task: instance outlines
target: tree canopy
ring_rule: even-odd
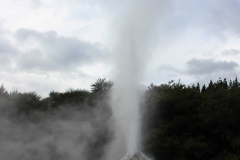
[[[232,82],[230,81],[229,86],[225,78],[222,82],[221,78],[216,82],[210,81],[207,88],[204,84],[201,91],[199,83],[195,86],[189,87],[179,83],[170,82],[167,84],[155,85],[151,85],[145,93],[146,102],[142,104],[143,114],[142,123],[144,124],[142,128],[142,136],[143,150],[157,159],[172,160],[190,160],[195,159],[202,160],[209,159],[216,160],[214,159],[234,160],[240,158],[240,154],[239,149],[240,145],[239,141],[240,137],[240,121],[239,117],[240,113],[240,90],[237,78]]]
[[[156,159],[167,160],[204,160],[208,159],[213,160],[236,160],[240,159],[240,85],[237,78],[228,82],[224,79],[219,78],[216,82],[210,80],[209,84],[201,86],[199,83],[188,86],[179,82],[170,81],[166,84],[162,84],[158,85],[150,84],[143,95],[144,100],[140,107],[141,111],[141,140],[142,152]],[[14,118],[18,124],[19,118],[26,117],[22,123],[26,123],[30,122],[39,123],[44,120],[41,115],[45,114],[50,116],[56,111],[63,109],[67,112],[63,114],[68,114],[68,110],[72,110],[79,113],[89,113],[90,117],[89,119],[97,129],[92,141],[87,145],[87,149],[94,151],[89,155],[89,159],[95,159],[101,157],[105,145],[109,143],[114,136],[113,132],[107,122],[111,119],[112,113],[109,101],[111,97],[110,92],[113,85],[113,81],[104,79],[98,79],[95,83],[91,85],[91,91],[80,89],[70,89],[63,93],[55,91],[51,91],[48,97],[43,99],[35,92],[22,93],[18,91],[8,92],[1,84],[0,91],[0,115]]]

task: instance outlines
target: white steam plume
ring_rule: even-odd
[[[156,17],[159,17],[158,13],[161,11],[163,1],[155,0],[150,1],[144,0],[131,0],[126,5],[125,9],[115,21],[117,28],[115,35],[116,43],[114,50],[115,55],[114,82],[115,82],[113,90],[112,102],[113,112],[116,124],[116,135],[115,139],[108,149],[108,153],[110,153],[107,158],[108,160],[113,159],[120,159],[128,152],[133,155],[137,151],[139,150],[139,111],[138,109],[139,105],[139,91],[138,86],[143,76],[146,58],[149,56],[149,49],[156,27]]]
[[[105,106],[98,106],[95,108],[90,108],[88,105],[83,107],[87,109],[80,109],[70,106],[66,106],[61,109],[56,109],[56,111],[38,112],[31,113],[31,115],[25,116],[20,114],[15,106],[1,106],[5,104],[0,100],[0,151],[1,159],[8,160],[60,160],[82,160],[101,159],[104,153],[103,144],[99,147],[96,145],[101,143],[101,138],[109,133],[106,133],[108,124],[107,117],[104,115],[106,111]]]

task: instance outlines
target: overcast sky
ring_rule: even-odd
[[[131,0],[132,3],[126,0],[70,0],[66,1],[62,0],[0,0],[0,82],[10,91],[17,90],[23,92],[35,91],[43,97],[47,96],[49,92],[53,90],[62,92],[70,88],[75,88],[90,89],[90,85],[94,83],[98,78],[114,79],[112,71],[114,63],[114,47],[119,27],[125,20],[129,22],[128,16],[137,16],[137,23],[144,23],[140,27],[144,27],[144,33],[138,37],[142,38],[147,37],[143,44],[137,45],[146,45],[146,52],[142,60],[146,61],[145,62],[140,84],[148,85],[152,82],[155,84],[166,83],[171,80],[179,81],[179,79],[186,84],[190,84],[198,82],[202,85],[211,79],[215,81],[220,77],[228,80],[240,75],[240,70],[239,66],[240,60],[240,0],[159,0],[157,4],[149,1],[145,8],[141,8],[141,12],[134,12],[130,12],[129,9],[134,8],[140,1]],[[128,7],[127,14],[123,14]],[[135,58],[141,58],[141,54]],[[138,26],[133,26],[137,30]]]

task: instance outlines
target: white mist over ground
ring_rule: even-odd
[[[1,159],[6,160],[78,160],[89,160],[98,159],[104,155],[104,149],[95,145],[95,144],[99,143],[99,137],[103,137],[103,135],[107,135],[105,127],[109,126],[107,119],[109,118],[103,114],[107,111],[100,105],[93,109],[89,109],[89,106],[84,107],[85,109],[72,108],[72,106],[66,106],[59,110],[54,111],[50,113],[43,112],[35,112],[28,116],[20,115],[15,106],[11,106],[3,107],[3,102],[0,100],[0,151]]]
[[[119,14],[120,16],[114,21],[116,28],[113,40],[115,40],[115,48],[113,49],[115,62],[115,67],[113,71],[114,75],[114,83],[111,106],[113,107],[113,115],[116,127],[115,134],[115,139],[108,148],[108,153],[107,160],[120,159],[128,152],[131,157],[140,149],[139,142],[139,130],[140,124],[139,102],[141,98],[139,92],[139,85],[144,75],[144,70],[147,58],[150,56],[149,49],[154,33],[156,30],[156,24],[155,18],[161,11],[159,6],[163,5],[163,1],[155,0],[151,1],[143,0],[133,0],[125,2],[125,8],[123,12]]]

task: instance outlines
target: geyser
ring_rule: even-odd
[[[128,154],[126,156],[121,159],[122,160],[151,160],[148,158],[143,154],[139,152],[135,153],[135,154],[131,156],[132,155]]]
[[[131,157],[128,153],[126,156],[121,159],[122,160],[141,160],[141,155],[139,154],[135,154],[132,156]]]
[[[124,8],[115,21],[114,20],[115,32],[112,38],[115,42],[114,52],[115,66],[113,71],[114,75],[114,84],[111,105],[113,109],[113,115],[115,124],[115,138],[107,149],[108,154],[106,159],[111,160],[116,159],[120,159],[128,153],[124,160],[136,158],[134,155],[140,151],[139,143],[140,131],[139,132],[140,124],[140,115],[139,111],[140,99],[139,87],[138,87],[142,80],[146,61],[149,56],[149,46],[152,46],[151,39],[154,33],[155,27],[155,19],[156,15],[159,11],[162,1],[154,0],[150,1],[144,0],[131,0],[129,1],[124,1]]]

